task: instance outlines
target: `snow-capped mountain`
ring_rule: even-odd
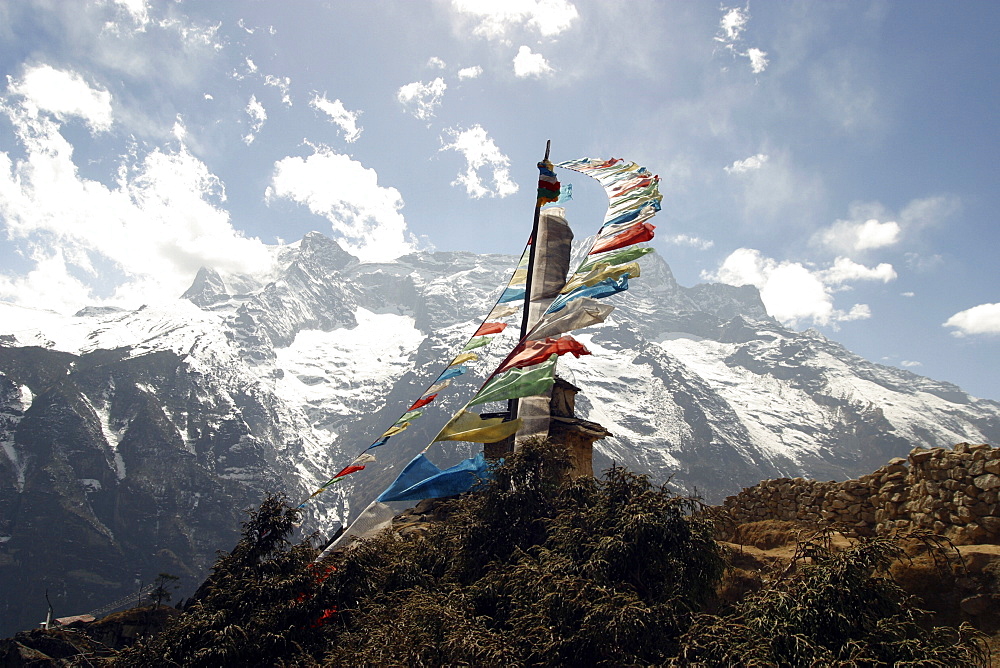
[[[182,576],[193,589],[218,550],[233,546],[244,510],[268,491],[284,491],[297,502],[349,462],[404,412],[455,355],[492,305],[517,260],[510,256],[419,252],[390,263],[361,263],[328,238],[314,232],[295,244],[272,248],[276,267],[268,276],[225,275],[205,267],[177,302],[130,310],[87,308],[71,317],[0,303],[0,612],[2,636],[43,619],[46,588],[61,614],[83,613],[131,591],[163,570]],[[606,426],[615,436],[597,444],[595,469],[613,460],[713,501],[766,477],[786,476],[841,478],[859,475],[914,447],[1000,441],[1000,403],[972,398],[955,386],[866,361],[814,331],[790,331],[768,317],[755,288],[718,285],[678,286],[664,260],[653,253],[642,260],[643,271],[606,323],[575,334],[594,354],[560,361],[560,373],[580,387],[578,414]],[[456,380],[414,425],[375,452],[379,460],[310,502],[306,526],[326,534],[379,493],[467,399],[515,342],[511,334],[498,336],[467,375]],[[428,454],[447,466],[472,452],[472,445],[438,443]]]

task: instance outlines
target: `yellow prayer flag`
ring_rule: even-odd
[[[462,410],[449,421],[434,440],[439,441],[461,441],[481,443],[492,443],[500,441],[517,432],[523,422],[519,419],[504,422],[502,418],[493,418],[483,419],[478,414]]]

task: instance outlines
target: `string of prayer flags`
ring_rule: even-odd
[[[413,420],[420,418],[424,413],[419,409],[433,402],[441,391],[448,387],[454,379],[467,371],[465,363],[478,361],[480,355],[469,351],[488,345],[495,334],[502,333],[508,324],[498,321],[523,311],[520,305],[503,303],[523,300],[530,254],[530,244],[526,246],[501,296],[494,305],[488,317],[483,321],[470,339],[449,365],[411,406],[373,443],[364,450],[362,455],[374,459],[367,451],[386,445],[391,437],[397,435],[409,427]],[[356,461],[325,483],[308,498],[313,498],[342,477],[364,469],[364,462]],[[550,162],[547,167],[546,183],[552,183],[558,193],[559,186]],[[487,434],[493,425],[487,427]]]
[[[458,412],[441,430],[433,441],[462,441],[478,443],[492,443],[500,441],[516,433],[522,423],[520,419],[505,421],[501,418],[483,418],[478,414],[463,410]]]
[[[539,364],[522,368],[514,368],[495,376],[486,383],[469,403],[469,406],[490,402],[540,395],[554,385],[555,381],[554,373],[558,355],[552,353],[546,361]]]

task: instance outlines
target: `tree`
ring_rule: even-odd
[[[158,608],[162,601],[170,601],[172,597],[171,590],[179,589],[179,585],[173,583],[179,580],[179,577],[165,572],[161,572],[154,581],[155,587],[151,590],[150,595],[154,600],[154,607]]]
[[[323,604],[324,597],[318,596],[328,578],[328,569],[312,565],[318,553],[311,545],[312,536],[294,544],[287,540],[296,527],[299,511],[290,507],[285,496],[273,495],[264,499],[259,508],[250,511],[239,542],[232,552],[220,554],[209,577],[194,595],[194,601],[184,613],[174,618],[163,632],[141,641],[122,653],[118,663],[127,666],[182,665],[187,666],[217,666],[221,665],[270,666],[283,662],[293,664],[323,649],[329,628],[327,623],[336,612]]]

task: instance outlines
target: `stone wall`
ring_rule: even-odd
[[[1000,544],[1000,519],[998,511],[998,494],[1000,490],[1000,448],[962,443],[951,448],[914,449],[907,458],[896,458],[874,472],[858,479],[839,482],[822,482],[800,478],[767,480],[726,499],[723,506],[737,523],[765,520],[801,521],[824,525],[835,524],[847,534],[864,536],[921,528],[947,536],[958,544],[989,543]]]

